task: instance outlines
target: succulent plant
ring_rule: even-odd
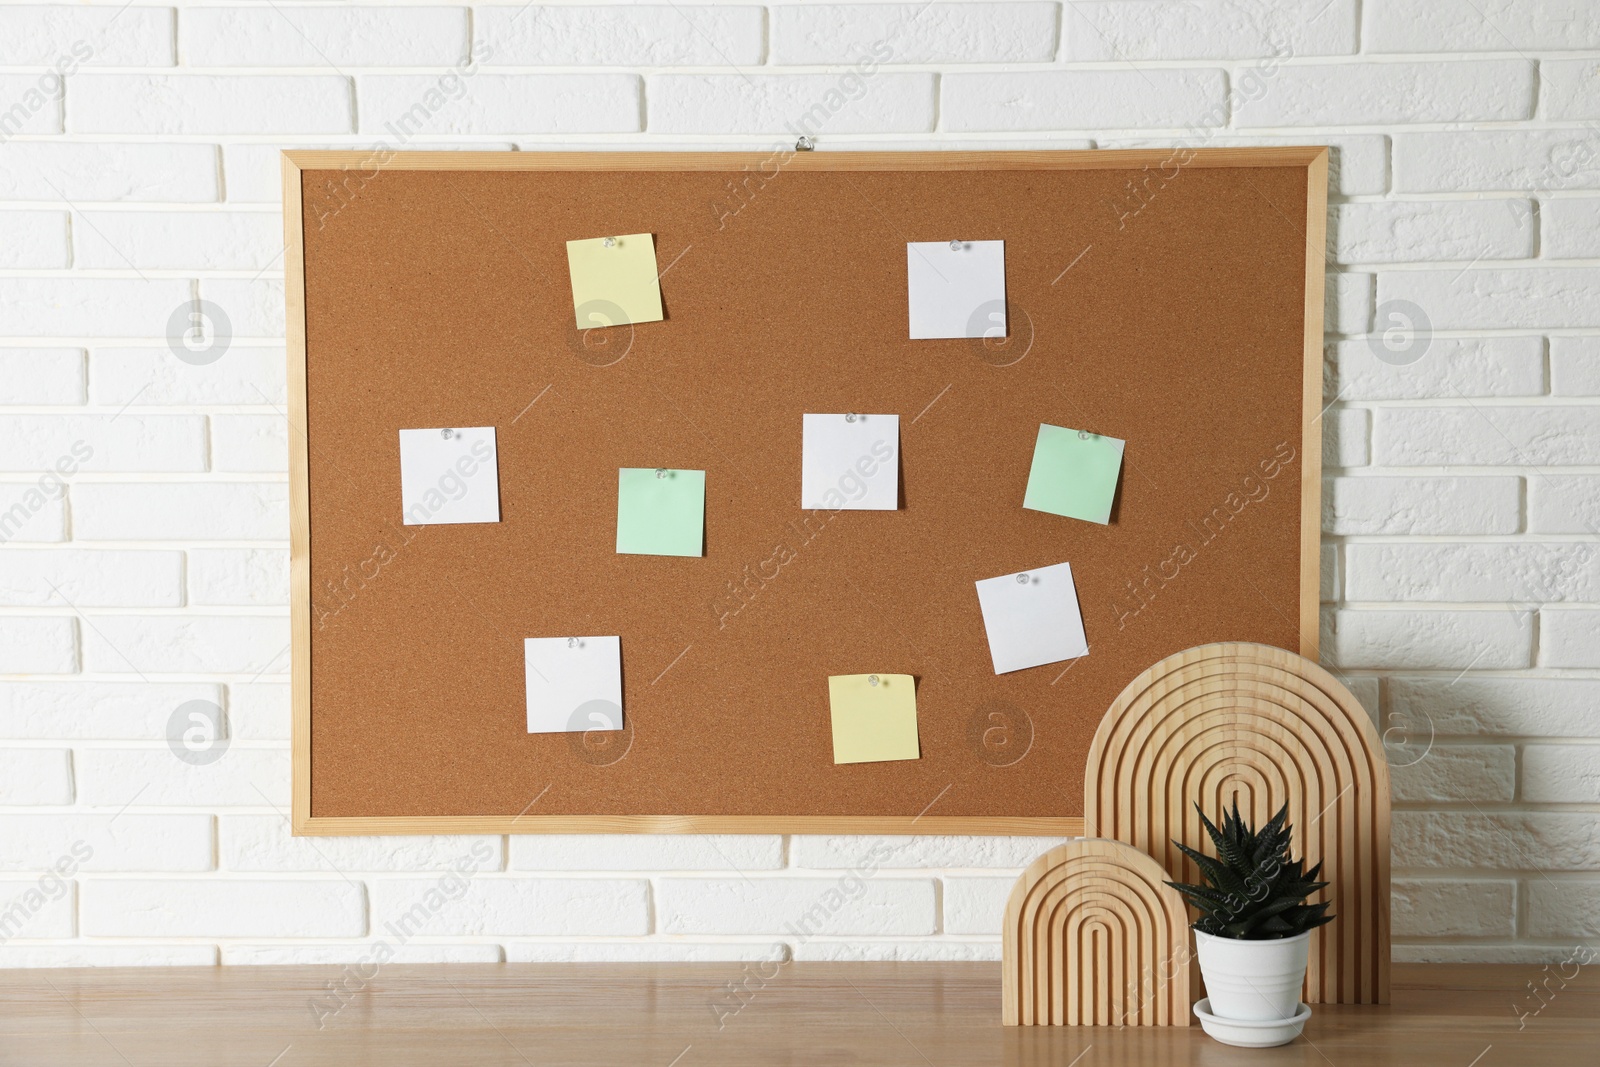
[[[1217,937],[1250,940],[1291,938],[1331,921],[1333,916],[1325,913],[1330,903],[1305,904],[1306,899],[1329,884],[1317,880],[1322,864],[1305,871],[1303,861],[1291,859],[1287,804],[1259,831],[1243,822],[1235,795],[1232,813],[1224,811],[1220,829],[1195,805],[1202,822],[1215,847],[1215,859],[1175,841],[1178,848],[1199,866],[1205,885],[1168,882],[1202,913],[1192,928]]]

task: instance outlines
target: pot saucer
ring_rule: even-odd
[[[1210,1010],[1210,998],[1202,998],[1193,1005],[1194,1014],[1198,1017],[1205,1032],[1219,1042],[1237,1047],[1269,1047],[1287,1044],[1299,1036],[1306,1022],[1311,1016],[1311,1009],[1301,1002],[1292,1018],[1277,1020],[1253,1021],[1226,1019],[1213,1015]]]

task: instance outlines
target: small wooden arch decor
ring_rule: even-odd
[[[1295,849],[1311,865],[1322,862],[1335,921],[1312,932],[1305,1003],[1388,1003],[1389,995],[1390,788],[1381,740],[1367,712],[1340,682],[1314,662],[1279,648],[1249,643],[1217,643],[1169,655],[1131,682],[1112,704],[1100,724],[1090,750],[1085,777],[1085,835],[1123,840],[1157,859],[1173,881],[1198,882],[1198,870],[1172,844],[1173,838],[1209,854],[1213,850],[1195,812],[1196,801],[1212,818],[1234,800],[1259,823],[1288,802]]]
[[[1003,1021],[1005,1025],[1103,1025],[1188,1026],[1191,958],[1185,906],[1179,893],[1164,884],[1165,872],[1151,857],[1121,842],[1081,838],[1051,849],[1028,866],[1010,892],[1003,932]]]

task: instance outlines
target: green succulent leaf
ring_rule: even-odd
[[[1193,924],[1195,929],[1217,936],[1244,939],[1267,939],[1293,937],[1331,921],[1328,901],[1307,905],[1306,900],[1329,885],[1320,879],[1321,863],[1305,871],[1304,861],[1291,856],[1292,833],[1286,803],[1259,829],[1252,827],[1240,813],[1236,795],[1231,810],[1222,811],[1220,825],[1211,821],[1197,803],[1196,809],[1215,856],[1174,841],[1178,850],[1198,867],[1203,884],[1169,882],[1200,914]]]
[[[1231,868],[1237,869],[1244,865],[1244,859],[1239,850],[1240,838],[1238,831],[1236,800],[1233,818],[1224,815],[1224,825],[1221,830],[1200,812],[1200,817],[1204,828],[1212,841],[1218,857],[1222,862]]]

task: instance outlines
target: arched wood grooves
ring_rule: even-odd
[[[1031,863],[1014,886],[1008,902],[1003,935],[1003,1022],[1007,1025],[1189,1025],[1190,955],[1187,920],[1181,896],[1162,883],[1166,874],[1148,855],[1117,841],[1079,839],[1052,849]]]
[[[1387,1003],[1389,999],[1389,779],[1379,737],[1368,714],[1343,685],[1315,663],[1281,649],[1248,643],[1219,643],[1190,649],[1166,658],[1129,683],[1102,719],[1090,751],[1085,780],[1085,834],[1124,841],[1156,858],[1174,881],[1197,882],[1199,873],[1172,843],[1172,838],[1212,855],[1213,850],[1193,807],[1197,801],[1214,821],[1237,795],[1241,809],[1259,824],[1286,802],[1294,831],[1293,850],[1310,864],[1323,863],[1335,920],[1313,932],[1304,1000],[1308,1003]]]

